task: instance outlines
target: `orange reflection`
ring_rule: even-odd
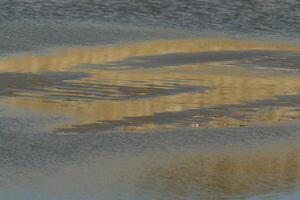
[[[114,61],[119,61],[136,56],[157,55],[178,52],[193,52],[227,50],[251,50],[255,49],[300,51],[300,47],[296,45],[261,43],[247,41],[225,40],[186,40],[156,41],[108,47],[80,48],[62,50],[53,55],[25,55],[5,58],[0,60],[0,72],[31,72],[38,73],[52,71],[69,71],[86,73],[91,76],[74,80],[66,80],[60,85],[43,83],[42,90],[26,90],[15,88],[18,96],[6,98],[3,102],[15,105],[75,116],[76,120],[61,126],[66,128],[78,125],[91,124],[103,121],[122,120],[129,117],[135,117],[152,116],[158,113],[186,111],[184,110],[206,108],[218,105],[229,105],[265,99],[271,99],[275,96],[282,95],[300,95],[300,77],[291,73],[276,75],[267,71],[246,69],[237,66],[227,67],[224,62],[214,62],[202,64],[154,68],[127,68],[123,69],[113,68],[101,68],[77,67],[81,64],[103,64]],[[220,127],[245,125],[263,120],[273,122],[289,118],[292,114],[292,118],[299,118],[299,113],[292,108],[280,108],[275,112],[269,109],[253,113],[244,112],[245,116],[249,115],[245,121],[230,116],[212,117],[208,125]],[[173,124],[156,125],[153,121],[149,122],[145,121],[133,128],[146,127],[174,127]],[[41,89],[41,84],[35,84],[36,89]]]
[[[210,151],[200,151],[189,149],[189,151],[182,152],[179,150],[175,150],[164,157],[165,161],[155,162],[144,167],[138,185],[144,189],[157,192],[160,194],[170,193],[175,195],[187,197],[192,194],[201,197],[211,197],[216,193],[218,197],[222,196],[225,199],[232,199],[233,195],[243,198],[250,196],[274,192],[281,192],[288,188],[293,188],[299,184],[300,173],[299,168],[300,164],[299,149],[296,145],[290,145],[286,144],[282,145],[277,144],[273,144],[272,147],[261,147],[257,150],[241,147],[230,149],[223,149],[219,151],[217,148]],[[209,190],[212,193],[204,193]]]

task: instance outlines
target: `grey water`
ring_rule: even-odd
[[[0,199],[9,200],[97,200],[198,199],[299,199],[300,183],[299,124],[285,125],[229,128],[186,128],[145,132],[108,131],[97,133],[73,133],[75,129],[67,134],[50,133],[45,126],[67,121],[69,117],[28,108],[23,108],[0,103]],[[0,0],[0,56],[3,57],[18,53],[31,53],[42,54],[52,47],[92,46],[161,39],[204,38],[221,38],[267,40],[300,44],[300,1],[296,0],[109,0]],[[250,62],[239,62],[240,65],[276,68],[286,65],[294,70],[299,68],[299,54],[281,51],[233,51],[221,52],[212,53],[172,54],[130,58],[121,62],[110,63],[110,67],[129,65],[138,68],[147,68],[189,64],[237,59],[256,58]],[[164,123],[169,119],[176,124],[184,123],[187,119],[194,120],[193,116],[203,113],[205,121],[209,113],[211,118],[230,112],[234,115],[241,110],[254,112],[258,109],[274,105],[294,108],[293,112],[299,112],[299,95],[263,100],[241,106],[223,105],[207,111],[188,110],[181,112],[143,117],[145,121]],[[86,74],[45,72],[40,74],[0,73],[0,100],[15,96],[15,90],[25,89],[32,91],[41,85],[46,88],[53,85],[58,86],[73,85],[64,80],[82,78]],[[158,96],[176,92],[196,91],[206,92],[206,88],[183,87],[179,86],[173,91],[158,90]],[[125,123],[132,125],[132,118],[125,118],[120,124]],[[118,125],[115,121],[111,121],[112,126]]]
[[[107,44],[131,41],[137,41],[156,38],[161,38],[208,37],[231,37],[235,38],[246,37],[261,39],[280,38],[287,42],[299,41],[300,29],[300,2],[296,0],[270,0],[266,1],[256,0],[171,0],[127,0],[123,1],[113,0],[90,0],[86,1],[64,0],[0,0],[0,55],[4,55],[12,52],[29,51],[40,49],[50,46],[61,46]]]

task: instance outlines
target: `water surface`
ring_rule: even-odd
[[[299,168],[300,70],[299,20],[300,4],[297,0],[243,1],[206,1],[202,0],[184,1],[146,1],[96,1],[0,0],[0,197],[4,199],[57,199],[61,200],[74,199],[125,199],[299,199]]]

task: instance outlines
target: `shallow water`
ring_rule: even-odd
[[[260,122],[274,123],[283,121],[299,119],[299,93],[300,89],[299,80],[299,62],[297,58],[299,49],[297,45],[228,40],[196,39],[192,40],[163,40],[132,44],[87,48],[73,48],[59,51],[50,55],[21,55],[4,58],[0,61],[1,71],[1,95],[4,103],[70,117],[75,119],[52,127],[54,132],[61,133],[87,133],[110,130],[142,130],[162,128],[193,127],[234,127],[250,125]],[[288,60],[288,65],[277,65]]]
[[[61,46],[109,44],[156,39],[212,37],[241,38],[249,38],[263,40],[281,40],[287,42],[299,42],[300,26],[300,3],[296,0],[270,0],[266,1],[256,0],[247,1],[241,0],[216,0],[212,1],[202,0],[165,0],[161,1],[145,0],[136,1],[132,0],[103,0],[99,1],[93,0],[88,1],[62,0],[0,0],[0,55],[17,52],[40,50],[50,46]]]
[[[4,138],[10,139],[10,143],[1,140],[2,153],[1,158],[1,186],[0,195],[6,199],[157,199],[200,199],[235,199],[258,198],[266,196],[286,196],[290,193],[292,197],[299,188],[299,126],[277,126],[273,127],[241,128],[235,129],[210,129],[204,130],[186,129],[174,131],[143,134],[129,133],[125,134],[111,133],[86,135],[20,134],[1,134]]]
[[[300,3],[296,0],[286,0],[282,1],[276,0],[263,1],[257,0],[246,1],[240,0],[237,1],[229,0],[224,1],[220,0],[211,1],[203,0],[178,0],[174,1],[166,0],[153,1],[148,0],[136,1],[132,0],[120,1],[116,0],[88,1],[83,1],[65,0],[61,1],[55,0],[51,1],[47,0],[1,0],[0,7],[0,17],[1,23],[9,23],[22,20],[42,21],[49,20],[102,23],[101,22],[137,25],[156,26],[189,29],[193,29],[199,31],[211,30],[216,31],[227,31],[240,32],[263,33],[285,35],[298,35],[300,30],[299,17]]]
[[[278,199],[299,199],[300,178],[299,169],[300,69],[299,20],[300,4],[296,1],[203,1],[92,1],[0,0],[0,199],[26,200],[107,199]]]
[[[7,199],[175,199],[235,199],[294,198],[299,190],[299,128],[297,124],[300,117],[299,94],[300,92],[298,62],[299,45],[218,39],[194,39],[192,40],[161,40],[120,45],[61,49],[48,55],[23,54],[6,57],[0,60],[1,73],[0,85],[2,110],[1,137],[0,195]],[[278,65],[287,61],[288,65]]]

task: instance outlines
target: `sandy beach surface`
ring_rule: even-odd
[[[255,200],[266,199],[300,200],[300,45],[299,3],[293,0],[277,1],[204,1],[168,1],[128,0],[121,2],[113,0],[94,1],[54,0],[0,0],[0,199],[9,200],[127,200],[173,199],[191,200],[240,199]]]

